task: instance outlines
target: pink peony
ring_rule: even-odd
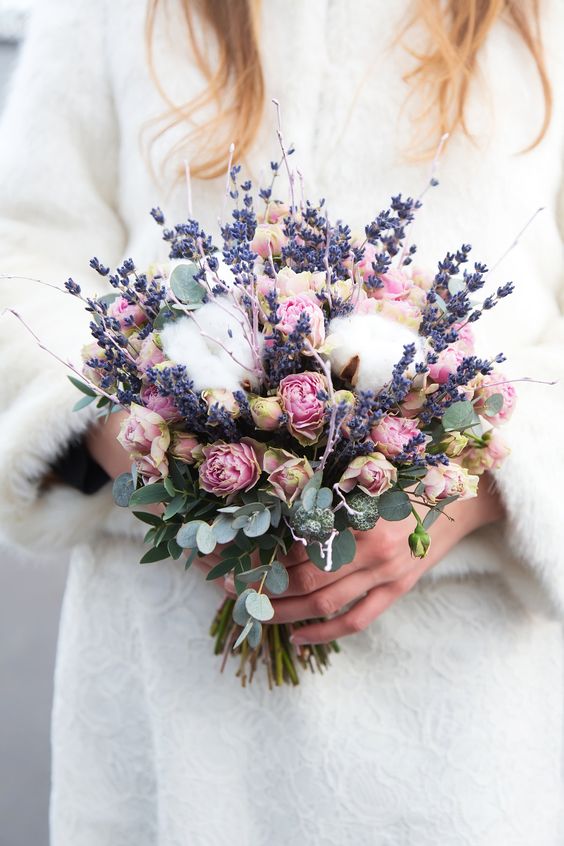
[[[451,345],[438,354],[438,359],[436,363],[429,365],[429,376],[432,381],[441,385],[447,382],[449,376],[455,373],[465,357],[463,352],[452,345]]]
[[[260,477],[261,471],[254,449],[248,443],[225,443],[219,442],[203,448],[204,460],[199,469],[199,484],[202,489],[218,496],[227,496],[238,491],[248,491],[254,486]]]
[[[488,420],[492,425],[497,426],[507,422],[513,414],[517,399],[517,393],[513,384],[507,382],[505,377],[499,371],[495,371],[480,380],[475,394],[476,398],[475,408],[477,412]],[[492,414],[487,413],[485,405],[487,398],[500,393],[503,398],[503,404],[499,412]]]
[[[462,456],[462,465],[471,473],[479,475],[484,472],[499,469],[511,451],[503,439],[496,431],[483,435],[488,444],[484,448],[476,447],[472,447],[465,451]]]
[[[359,456],[352,461],[341,477],[338,484],[340,489],[345,492],[349,492],[357,486],[365,493],[371,496],[379,496],[393,486],[397,479],[397,470],[386,458],[382,453],[375,452],[365,456]]]
[[[173,433],[169,452],[171,456],[184,463],[191,465],[200,462],[203,458],[203,449],[196,436],[190,433]]]
[[[421,310],[410,302],[402,300],[390,300],[384,299],[377,302],[377,312],[381,314],[388,319],[392,320],[414,331],[418,331],[421,322],[422,316]]]
[[[166,453],[170,443],[170,433],[166,422],[161,415],[142,406],[132,403],[129,414],[123,422],[117,439],[128,453],[132,459],[143,459],[143,466],[147,468],[153,468],[155,478],[168,476],[168,465]]]
[[[147,320],[147,316],[140,306],[130,304],[124,297],[120,296],[108,307],[108,315],[118,321],[122,330],[126,330],[143,327]]]
[[[309,321],[310,329],[307,338],[313,346],[317,348],[322,345],[325,339],[325,326],[324,313],[318,304],[305,294],[299,294],[280,301],[278,307],[279,322],[276,324],[276,328],[288,337],[295,329],[301,317],[305,314]]]
[[[162,363],[165,359],[163,352],[156,344],[152,335],[150,335],[142,342],[136,361],[136,363],[139,370],[144,373],[150,368]]]
[[[283,411],[278,397],[274,396],[264,397],[258,396],[254,396],[249,398],[249,403],[253,420],[257,428],[264,431],[274,431],[280,428]]]
[[[415,437],[421,433],[415,421],[411,419],[399,417],[394,417],[390,415],[385,415],[371,430],[370,438],[374,443],[378,451],[385,455],[388,458],[392,458],[402,453],[409,442]],[[418,452],[423,452],[426,445],[422,444],[416,448]]]
[[[321,374],[314,372],[305,372],[287,376],[281,380],[279,387],[279,394],[283,409],[287,416],[287,424],[289,432],[304,446],[316,442],[323,430],[325,419],[325,402],[319,399],[318,394],[327,390],[325,378]]]
[[[280,256],[282,247],[286,245],[288,240],[279,224],[273,224],[263,223],[256,226],[254,236],[250,244],[250,248],[261,257],[267,260],[271,252],[273,256]]]
[[[431,467],[421,481],[424,486],[424,494],[429,501],[436,502],[456,495],[462,500],[477,496],[478,476],[470,475],[466,469],[455,463],[451,463],[445,466],[441,464],[435,467]]]
[[[182,416],[171,398],[160,395],[157,389],[154,385],[149,385],[141,390],[140,397],[143,404],[148,409],[157,413],[168,423],[174,422],[178,422]]]
[[[267,449],[263,458],[263,470],[268,473],[268,482],[276,496],[288,505],[292,505],[307,483],[313,477],[313,471],[306,457],[299,458],[282,449]]]

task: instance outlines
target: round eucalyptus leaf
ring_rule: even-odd
[[[242,591],[235,602],[232,613],[233,620],[237,625],[244,626],[247,622],[249,618],[249,613],[245,606],[246,599],[250,594],[256,592],[251,588],[247,588]]]
[[[484,411],[486,415],[491,416],[495,415],[499,413],[503,407],[504,403],[504,398],[501,393],[497,393],[492,395],[487,398],[484,404]]]
[[[253,649],[257,648],[260,643],[262,635],[262,627],[261,623],[253,619],[251,627],[248,634],[248,640],[249,646]]]
[[[112,491],[113,497],[116,504],[121,507],[128,507],[130,499],[135,489],[133,478],[131,473],[122,473],[114,480]]]
[[[177,299],[184,303],[197,303],[202,301],[205,295],[205,289],[195,278],[199,270],[198,266],[194,263],[184,263],[176,266],[173,270],[170,277],[170,286]]]
[[[206,525],[202,520],[194,520],[182,526],[179,531],[176,537],[177,543],[183,548],[196,548],[197,544],[196,539],[197,532],[201,525]]]
[[[269,565],[268,564],[262,565],[249,570],[244,571],[237,574],[237,579],[244,583],[253,583],[259,581],[262,577],[269,569]]]
[[[258,537],[266,533],[270,526],[270,512],[267,510],[255,513],[243,528],[244,534],[248,537]]]
[[[253,619],[261,621],[269,621],[274,615],[274,611],[270,599],[265,594],[259,594],[254,590],[246,599],[245,606],[247,611]]]
[[[248,635],[253,625],[253,619],[249,618],[239,636],[233,645],[233,649],[235,649],[242,644]]]
[[[289,578],[288,573],[284,565],[277,561],[275,561],[268,570],[265,582],[267,589],[272,593],[276,595],[282,594],[287,590],[289,583]]]
[[[326,487],[321,487],[317,494],[316,503],[317,507],[322,509],[331,507],[333,500],[333,493],[331,489]]]
[[[442,418],[442,424],[445,431],[461,431],[474,425],[479,422],[472,403],[467,400],[454,402],[446,411]]]
[[[331,571],[337,570],[341,567],[353,561],[356,553],[356,542],[353,534],[350,529],[346,529],[338,534],[335,538],[332,545],[332,562]]]
[[[309,488],[305,488],[303,492],[301,497],[301,501],[303,508],[307,511],[311,511],[314,507],[316,503],[317,494],[317,490],[314,486]]]
[[[231,519],[226,515],[219,515],[212,524],[212,530],[216,540],[218,543],[223,544],[230,543],[236,536],[238,530],[233,527]]]
[[[198,528],[196,534],[196,543],[199,551],[203,554],[209,554],[213,552],[216,546],[217,542],[211,527],[207,523],[203,522]]]
[[[400,521],[410,516],[411,512],[411,504],[408,495],[402,491],[390,491],[381,495],[378,500],[378,512],[381,518],[388,521]]]

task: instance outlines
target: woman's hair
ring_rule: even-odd
[[[191,173],[200,178],[214,178],[226,169],[229,142],[235,141],[238,159],[242,159],[251,146],[258,132],[264,106],[264,84],[259,45],[261,0],[174,0],[181,4],[191,47],[197,63],[208,83],[206,90],[185,104],[173,103],[159,84],[153,61],[152,45],[157,12],[165,0],[149,0],[146,28],[150,67],[160,92],[171,110],[158,135],[183,122],[190,124],[189,141],[200,153],[200,159],[191,163]],[[423,104],[418,119],[431,129],[420,152],[426,155],[435,148],[439,137],[460,127],[469,135],[465,112],[470,83],[477,71],[477,56],[495,22],[502,17],[517,32],[534,60],[544,97],[544,117],[540,130],[527,150],[537,145],[544,136],[551,118],[552,97],[540,39],[539,0],[413,0],[413,14],[398,38],[402,39],[416,22],[423,24],[428,36],[428,48],[419,50],[407,47],[416,64],[404,77]],[[214,35],[212,56],[204,47],[196,32],[195,15]],[[212,106],[215,117],[199,123],[196,119],[198,113]]]

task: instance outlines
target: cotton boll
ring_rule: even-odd
[[[232,391],[240,390],[245,382],[257,388],[257,379],[253,369],[253,355],[240,322],[242,316],[226,298],[222,297],[215,301],[207,303],[195,312],[195,320],[187,316],[166,325],[160,335],[166,357],[178,364],[185,365],[197,391],[220,388]],[[235,356],[237,362],[232,359],[227,350]],[[259,348],[263,340],[259,338]],[[211,336],[204,338],[202,333]]]
[[[421,337],[408,328],[379,314],[368,314],[334,318],[329,325],[329,342],[336,343],[329,355],[333,372],[352,382],[356,389],[377,391],[390,381],[394,365],[402,358],[405,345],[415,343],[417,351],[415,361],[421,361],[423,357],[423,343]]]

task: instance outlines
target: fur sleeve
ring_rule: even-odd
[[[60,285],[71,274],[87,292],[97,291],[102,280],[87,269],[90,256],[97,254],[107,265],[120,259],[125,240],[123,227],[115,211],[118,140],[110,87],[106,75],[103,2],[79,3],[74,0],[42,0],[33,16],[0,127],[0,275],[18,274],[20,278],[0,278],[0,308],[15,308],[47,347],[66,359],[77,360],[82,345],[88,340],[87,317],[79,301],[21,277],[33,277]],[[62,547],[85,535],[110,508],[107,490],[91,498],[61,487],[40,494],[39,486],[50,465],[72,439],[79,437],[91,420],[91,412],[72,413],[71,408],[79,396],[66,377],[66,369],[41,350],[11,314],[5,313],[0,322],[0,538],[31,548]]]

